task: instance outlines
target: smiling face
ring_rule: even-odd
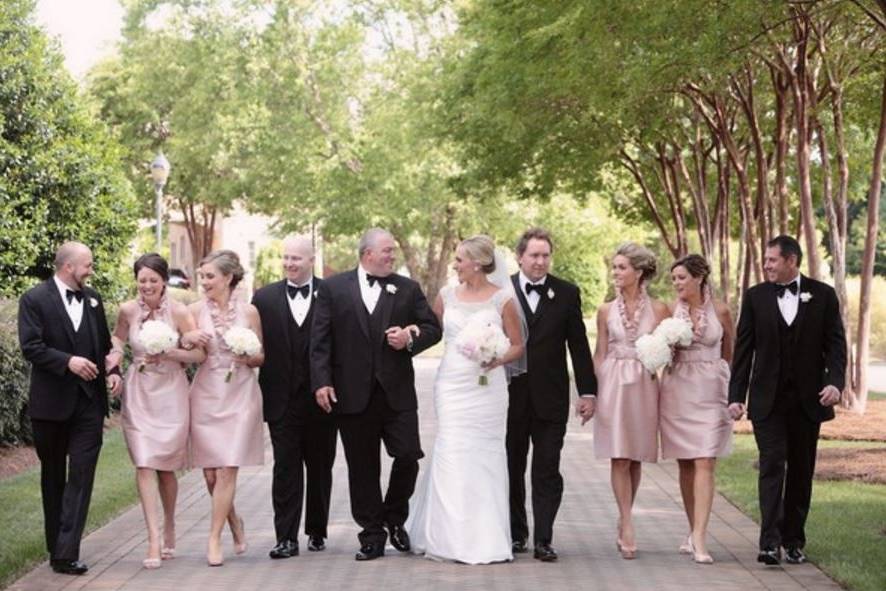
[[[361,257],[361,263],[365,270],[370,274],[381,277],[385,277],[393,273],[396,256],[396,245],[392,237],[387,234],[379,234]]]
[[[305,284],[312,276],[314,263],[314,257],[309,246],[298,241],[293,240],[284,242],[284,248],[282,260],[284,272],[287,279],[294,284],[301,285]]]
[[[63,265],[63,275],[72,285],[78,289],[84,289],[87,279],[92,276],[94,272],[93,265],[93,258],[90,250],[86,247],[77,249]]]
[[[148,302],[154,302],[159,300],[162,295],[166,285],[161,275],[155,271],[147,267],[142,267],[138,272],[136,279],[138,292],[143,299]]]
[[[206,297],[211,299],[218,300],[222,298],[228,294],[230,284],[232,280],[232,276],[222,274],[216,265],[211,262],[203,264],[198,271],[198,275],[201,287]]]
[[[671,272],[672,284],[676,293],[677,297],[684,301],[701,294],[702,277],[695,278],[683,265],[677,265]]]
[[[797,257],[794,255],[790,255],[786,258],[782,255],[780,247],[778,245],[767,247],[764,256],[764,271],[768,281],[778,283],[786,283],[794,279],[798,273]]]
[[[617,255],[613,258],[612,265],[612,269],[613,281],[616,289],[620,290],[633,285],[639,286],[642,273],[631,265],[629,259],[623,255]]]
[[[518,264],[523,274],[532,282],[537,282],[547,275],[550,269],[551,263],[551,246],[547,240],[533,238],[528,241],[526,249],[518,258]]]

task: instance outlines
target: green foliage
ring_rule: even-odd
[[[277,281],[281,278],[282,268],[282,241],[275,240],[260,250],[257,256],[254,272],[254,281],[253,288],[256,289]]]
[[[29,444],[32,440],[30,420],[26,417],[25,408],[28,399],[29,367],[22,356],[18,343],[15,318],[17,313],[16,301],[0,299],[0,445]]]
[[[33,2],[29,0],[10,0],[0,5],[0,278],[0,295],[17,295],[38,280],[51,274],[54,251],[61,242],[73,239],[82,241],[92,248],[96,266],[95,286],[107,296],[114,294],[120,284],[119,263],[136,226],[130,185],[119,171],[120,152],[101,124],[94,120],[62,65],[60,54],[33,21]]]
[[[873,358],[886,362],[886,278],[879,276],[874,276],[871,286],[871,303],[870,318],[871,322],[870,345],[870,353]],[[847,281],[847,293],[849,300],[849,314],[851,326],[857,326],[860,285],[859,277],[849,277]]]

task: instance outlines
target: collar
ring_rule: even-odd
[[[547,275],[544,275],[540,280],[536,281],[532,281],[521,271],[518,273],[521,290],[525,291],[526,284],[533,284],[533,285],[546,283]]]
[[[776,286],[781,285],[789,285],[793,283],[797,283],[797,293],[799,294],[800,290],[801,274],[799,273],[798,272],[797,276],[790,280],[784,283],[780,283],[776,282],[774,283]]]
[[[58,276],[54,274],[53,277],[56,286],[63,300],[67,303],[66,296],[66,292],[69,290],[73,291],[77,291],[69,286],[61,280]]]
[[[313,281],[313,277],[309,277],[307,281],[299,285],[287,279],[286,280],[286,285],[288,286],[292,286],[298,288],[305,286],[305,285],[312,286]]]
[[[368,282],[367,277],[370,273],[363,268],[362,264],[358,264],[357,271],[358,279],[362,285],[363,284],[368,287]],[[382,278],[390,284],[395,273],[392,273]],[[380,286],[377,282],[376,285]],[[374,286],[371,288],[374,289]]]

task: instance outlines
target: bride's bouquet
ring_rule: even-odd
[[[685,347],[691,344],[693,336],[692,324],[688,320],[677,318],[669,318],[662,321],[652,333],[639,337],[636,342],[636,347],[639,361],[653,376],[660,369],[670,364],[673,358],[673,354],[676,347]]]
[[[468,323],[457,336],[455,343],[457,351],[470,360],[476,362],[482,366],[504,355],[510,347],[510,341],[498,325],[481,319]],[[488,377],[484,370],[479,376],[478,385],[488,385]]]
[[[164,322],[157,320],[147,320],[142,325],[138,337],[147,354],[152,355],[157,355],[165,353],[176,347],[179,339],[179,335],[174,329]],[[146,365],[144,362],[139,365],[138,372],[144,372]]]
[[[261,350],[261,344],[256,333],[246,327],[231,327],[223,336],[223,340],[230,350],[236,355],[241,355],[252,356],[258,354]],[[226,383],[230,382],[234,371],[237,367],[233,361],[228,371],[225,378]]]

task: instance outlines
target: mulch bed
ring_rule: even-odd
[[[838,406],[835,410],[837,415],[835,419],[822,424],[820,439],[826,439],[860,441],[873,441],[886,442],[886,400],[872,400],[867,403],[866,413],[862,415]],[[743,419],[735,423],[734,433],[752,433],[751,421]]]

